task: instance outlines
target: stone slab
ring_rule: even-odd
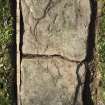
[[[37,57],[34,59],[24,59],[22,60],[21,71],[21,90],[20,95],[21,93],[21,99],[22,105],[72,105],[75,96],[76,88],[78,84],[77,75],[76,76],[77,63],[73,63],[59,58],[59,59],[55,57],[46,59],[41,57],[42,58],[37,58]],[[82,101],[81,99],[82,95],[81,90],[82,90],[82,86],[80,86],[78,94],[78,100],[77,98],[78,104],[78,105],[82,105]],[[84,66],[81,66],[80,69],[80,74],[79,72],[82,81],[84,81],[84,73],[85,69]]]
[[[57,54],[68,57],[68,58],[76,60],[82,60],[85,58],[86,54],[87,39],[88,33],[88,29],[90,21],[90,13],[91,15],[90,9],[90,5],[89,0],[21,0],[22,8],[22,13],[24,26],[23,41],[23,48],[22,46],[23,53],[30,54],[45,54],[52,55]]]

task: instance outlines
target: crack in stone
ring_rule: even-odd
[[[39,58],[45,58],[43,59],[50,58],[55,58],[62,59],[66,61],[77,63],[80,63],[82,61],[80,60],[76,60],[70,59],[67,57],[57,54],[50,55],[46,54],[22,54],[22,57],[26,59],[30,59]]]
[[[45,18],[47,13],[50,9],[51,7],[50,6],[52,2],[52,0],[49,0],[49,1],[46,7],[45,8],[43,15],[39,18],[34,18],[36,21],[36,23],[34,27],[34,33],[35,41],[37,41],[40,45],[38,38],[37,31],[37,27],[40,21]]]
[[[83,66],[81,65],[85,65],[85,71],[86,69],[86,64],[87,66],[86,61],[84,58],[84,60],[80,62],[77,66],[76,72],[77,78],[78,83],[77,84],[75,93],[73,103],[73,105],[76,105],[78,100],[78,96],[80,89],[80,87],[84,84],[82,80],[81,79],[79,72],[81,67]]]

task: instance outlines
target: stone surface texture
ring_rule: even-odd
[[[74,102],[75,104],[76,105],[82,105],[82,90],[83,84],[79,85],[78,74],[80,78],[82,83],[84,82],[85,72],[85,68],[83,63],[78,70],[78,66],[83,59],[84,61],[86,54],[86,50],[88,33],[88,29],[90,22],[90,17],[91,13],[90,4],[89,0],[21,0],[21,9],[23,25],[21,30],[24,32],[20,35],[24,38],[22,38],[22,54],[26,56],[22,56],[21,67],[21,85],[20,89],[21,99],[21,105],[73,105]],[[79,90],[78,93],[77,92],[76,94],[77,90]]]

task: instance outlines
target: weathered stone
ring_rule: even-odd
[[[23,44],[23,53],[30,54],[48,54],[50,55],[57,54],[68,57],[68,58],[76,60],[82,60],[85,58],[86,54],[86,45],[88,32],[88,28],[90,21],[90,5],[89,0],[21,0],[22,2],[22,12],[24,25]]]
[[[74,100],[76,88],[77,88],[78,84],[76,73],[77,65],[79,64],[67,61],[60,58],[59,59],[55,57],[53,58],[42,58],[28,59],[24,59],[22,60],[21,73],[21,97],[22,105],[72,105]],[[81,66],[80,68],[81,74],[80,72],[82,83],[84,79],[84,70],[85,72],[84,66]],[[78,93],[79,95],[77,96],[81,96],[81,89],[82,85],[79,87],[80,89]],[[80,102],[78,101],[82,102],[81,99],[81,97],[79,97],[77,101]],[[80,105],[82,105],[81,103]]]
[[[21,23],[23,23],[20,30],[21,35],[20,42],[20,49],[22,50],[21,54],[22,62],[21,60],[20,81],[20,94],[21,105],[83,105],[82,95],[84,83],[85,73],[85,67],[84,62],[80,62],[85,59],[86,55],[87,47],[88,29],[89,28],[91,11],[90,4],[89,0],[21,0],[21,11],[22,15],[21,19]]]

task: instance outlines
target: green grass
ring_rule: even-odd
[[[7,46],[11,46],[14,42],[13,41],[13,28],[12,23],[13,25],[13,19],[11,15],[9,0],[0,0],[0,105],[12,105],[12,95],[10,94],[13,94],[11,90],[13,90],[14,87],[12,87],[13,81],[13,74],[15,70],[15,69],[12,64],[12,60],[11,56],[10,52],[11,54],[12,49],[9,47]]]
[[[100,94],[102,101],[103,99],[104,105],[105,103],[105,16],[104,14],[101,18],[100,27],[98,38],[97,49],[98,49],[99,61],[99,68],[101,75],[101,87],[100,90],[101,88],[100,93],[102,94]],[[102,13],[105,14],[105,7],[102,8]],[[104,1],[103,2],[104,4]]]

